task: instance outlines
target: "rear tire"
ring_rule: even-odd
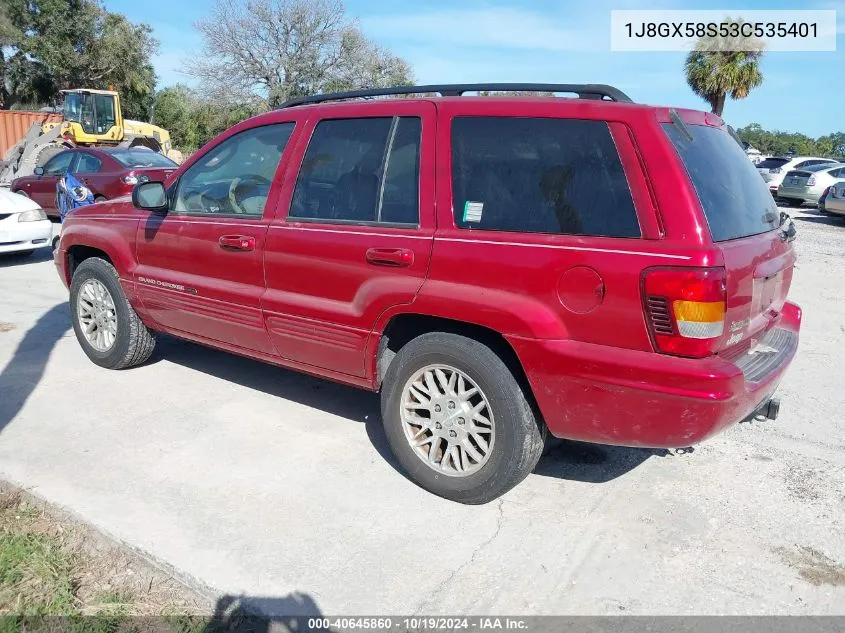
[[[435,332],[419,336],[402,347],[390,364],[382,386],[381,407],[386,436],[397,459],[409,477],[423,488],[439,496],[465,504],[482,504],[494,500],[521,482],[534,468],[542,453],[546,429],[535,417],[532,407],[519,383],[500,357],[487,346],[473,339],[449,333]],[[440,381],[421,398],[419,384],[425,384],[425,372],[434,372],[432,379]],[[460,396],[462,383],[464,393],[472,393],[472,384],[479,392],[465,399]],[[491,422],[489,432],[482,425],[485,417]],[[467,440],[472,442],[469,451],[463,448]],[[482,440],[477,439],[479,429],[484,433]],[[472,412],[480,407],[481,417]],[[427,406],[419,406],[425,398]]]
[[[94,202],[96,203],[100,203],[108,200],[107,199],[106,197],[102,195],[97,195],[95,196],[94,197]]]
[[[111,369],[122,369],[138,365],[148,360],[155,346],[155,334],[144,325],[126,298],[120,285],[117,271],[110,263],[100,258],[93,257],[83,261],[74,272],[70,290],[70,305],[74,331],[81,346],[88,357],[97,365]],[[90,320],[90,313],[86,311],[81,321],[80,316],[81,307],[86,303],[86,296],[79,297],[86,287],[100,288],[100,285],[106,289],[114,309],[105,311],[107,319],[112,319],[116,324],[116,330],[112,344],[104,349],[99,349],[87,337],[83,329],[82,321]]]

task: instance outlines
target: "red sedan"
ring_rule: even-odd
[[[164,180],[179,166],[168,158],[145,147],[129,148],[74,148],[63,151],[50,158],[44,166],[36,168],[34,175],[15,179],[11,184],[11,191],[26,195],[38,203],[50,217],[58,218],[59,214],[56,204],[56,183],[67,171],[75,174],[92,192],[97,202],[129,195],[136,183],[148,180]]]

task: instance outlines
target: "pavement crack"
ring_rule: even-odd
[[[413,612],[415,616],[424,615],[423,609],[432,604],[437,604],[437,599],[443,594],[454,579],[465,569],[473,564],[476,560],[479,554],[493,542],[499,535],[503,526],[504,520],[504,499],[500,498],[498,501],[496,526],[492,535],[487,539],[476,547],[468,561],[457,567],[433,590],[428,595],[424,597],[417,608]]]

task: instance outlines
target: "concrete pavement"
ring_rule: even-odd
[[[162,338],[149,365],[121,372],[99,369],[86,359],[70,329],[66,293],[46,252],[27,260],[3,259],[0,268],[0,475],[73,512],[112,536],[142,550],[214,593],[261,597],[261,608],[327,614],[816,614],[845,613],[845,342],[844,222],[822,218],[809,210],[797,214],[799,259],[791,297],[805,308],[805,327],[799,355],[781,388],[782,408],[779,421],[739,425],[688,453],[614,448],[567,443],[553,449],[524,483],[500,500],[482,507],[463,507],[425,493],[396,471],[380,427],[376,396],[169,338]]]

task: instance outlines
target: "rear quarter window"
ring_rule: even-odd
[[[699,199],[714,241],[725,241],[755,235],[777,228],[780,215],[773,198],[764,182],[741,148],[726,131],[713,127],[698,125],[684,125],[690,136],[686,136],[674,123],[666,123],[664,129],[676,149]]]
[[[468,229],[616,237],[639,237],[641,233],[628,182],[607,123],[600,121],[545,118],[493,117],[456,117],[452,124],[452,176],[455,222],[458,227]]]

